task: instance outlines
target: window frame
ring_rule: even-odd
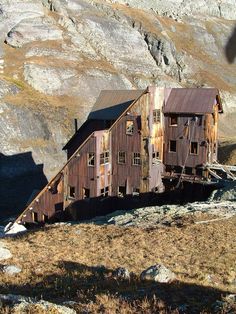
[[[100,165],[104,165],[109,163],[110,159],[110,151],[105,151],[101,153],[100,156]]]
[[[155,164],[155,161],[159,161],[160,159],[160,152],[158,151],[153,151],[152,156],[152,164]]]
[[[132,155],[132,165],[135,166],[141,166],[141,154],[138,152],[133,152]],[[136,164],[136,161],[140,161],[138,162]],[[138,155],[140,156],[137,156]]]
[[[134,133],[134,121],[132,120],[126,120],[126,135],[133,135]],[[128,124],[128,123],[131,123],[132,125],[132,127],[129,131]]]
[[[87,155],[87,163],[88,167],[95,167],[95,153],[91,152],[90,151]],[[89,163],[92,161],[90,160],[93,160],[93,164]],[[93,155],[91,158],[90,155]]]
[[[72,186],[68,185],[68,198],[73,199],[77,198],[76,197],[76,190],[75,186]],[[74,189],[74,192],[72,193],[71,194],[71,189]]]
[[[178,115],[173,115],[175,114],[169,116],[169,126],[178,126]],[[176,122],[173,123],[172,119],[176,119]]]
[[[161,121],[161,113],[160,109],[154,109],[153,112],[153,123],[155,124],[156,123],[160,123]]]
[[[195,141],[191,141],[190,144],[190,154],[193,155],[198,155],[199,153],[199,143]],[[196,144],[196,154],[194,151],[193,153],[194,149],[193,150],[192,152],[192,147],[193,147],[192,144]]]
[[[110,191],[109,186],[105,186],[104,188],[100,189],[100,196],[105,197],[109,196],[109,189]]]
[[[126,164],[126,152],[124,151],[118,151],[118,164]],[[119,154],[124,154],[124,156],[120,157],[122,156]],[[124,158],[124,161],[120,160],[123,158]]]

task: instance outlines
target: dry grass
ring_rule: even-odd
[[[175,227],[158,229],[154,227],[146,230],[133,227],[125,228],[113,226],[99,226],[87,224],[81,224],[69,226],[46,227],[40,230],[33,231],[20,238],[4,240],[13,254],[13,258],[5,263],[21,266],[23,272],[13,277],[1,274],[1,293],[13,293],[37,297],[59,302],[67,300],[74,300],[78,302],[77,313],[87,310],[93,313],[151,313],[166,313],[182,304],[187,304],[191,309],[190,313],[199,313],[205,309],[209,312],[209,308],[213,302],[227,292],[236,292],[235,281],[235,260],[236,252],[234,240],[236,218],[202,225],[189,225],[182,228]],[[178,281],[170,285],[164,285],[140,282],[139,275],[143,269],[157,263],[163,263],[177,274]],[[130,282],[118,281],[112,276],[112,271],[119,266],[128,268],[133,274]],[[79,235],[75,232],[79,230]]]

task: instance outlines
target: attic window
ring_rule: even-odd
[[[197,155],[198,153],[198,143],[196,142],[191,142],[190,149],[190,154],[192,154]]]
[[[119,151],[118,154],[118,163],[121,164],[125,164],[126,162],[126,152],[122,151]]]
[[[75,198],[75,187],[73,186],[68,186],[69,197],[71,198]]]
[[[153,123],[159,123],[160,121],[160,109],[157,109],[153,110]]]
[[[109,151],[107,151],[100,154],[100,164],[102,165],[108,163],[109,163]]]
[[[176,140],[170,140],[169,143],[169,152],[176,152],[177,148],[177,145]]]
[[[88,153],[88,166],[95,166],[95,153]]]
[[[134,131],[134,121],[129,120],[127,121],[126,122],[126,134],[129,135],[133,135]]]
[[[178,119],[177,115],[171,115],[169,119],[170,121],[169,125],[170,123],[170,126],[177,126],[178,124]]]

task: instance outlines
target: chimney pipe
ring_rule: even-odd
[[[74,119],[74,120],[75,134],[77,132],[78,128],[78,124],[77,119]]]

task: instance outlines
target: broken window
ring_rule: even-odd
[[[133,165],[141,165],[141,158],[140,153],[133,153],[133,157],[132,162]]]
[[[190,149],[190,154],[194,154],[197,155],[198,153],[198,142],[191,142]]]
[[[120,197],[124,197],[126,193],[126,187],[124,186],[119,186],[118,189],[118,196]]]
[[[177,126],[178,122],[178,118],[177,115],[171,115],[170,118],[170,124],[169,122],[170,126]]]
[[[134,133],[134,121],[129,120],[127,121],[126,122],[126,134],[131,135]]]
[[[83,199],[89,198],[90,196],[90,190],[86,188],[83,188]]]
[[[192,154],[196,154],[194,155],[198,154],[198,143],[196,142],[191,142],[190,149],[190,153]]]
[[[170,140],[169,143],[169,152],[176,152],[177,148],[177,145],[176,140]]]
[[[95,166],[95,153],[88,153],[88,166]]]
[[[36,212],[32,212],[32,221],[34,222],[38,222],[38,214]]]
[[[153,123],[159,123],[160,121],[160,109],[157,109],[153,110]]]
[[[118,153],[118,163],[121,164],[125,164],[126,162],[126,152],[121,151],[119,152]]]
[[[68,187],[69,192],[68,190],[69,194],[68,192],[70,198],[75,198],[75,187],[73,186],[68,186]]]
[[[103,164],[109,163],[109,151],[107,151],[100,154],[100,162],[101,166]]]
[[[159,152],[153,152],[152,157],[152,163],[155,164],[159,162]]]
[[[109,186],[105,187],[102,189],[101,190],[101,196],[106,197],[104,196],[109,196],[109,187],[107,187]]]

